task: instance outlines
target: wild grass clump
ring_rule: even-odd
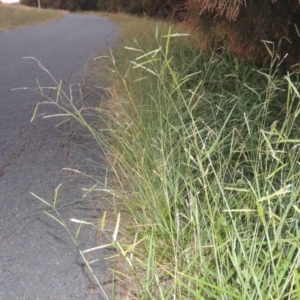
[[[111,56],[112,70],[119,78],[117,89],[111,91],[111,99],[101,107],[111,137],[108,144],[109,158],[116,182],[112,190],[116,212],[121,211],[124,239],[121,253],[130,271],[132,293],[139,299],[300,299],[299,272],[300,254],[298,245],[300,204],[298,195],[300,187],[299,144],[299,73],[280,75],[277,71],[278,62],[274,58],[272,68],[263,70],[254,69],[241,63],[223,48],[222,55],[195,50],[192,39],[171,29],[166,33],[157,28],[150,43],[156,47],[149,48],[137,38],[126,46],[128,61],[124,60],[124,52]]]
[[[46,22],[54,20],[62,17],[65,13],[65,12],[54,10],[45,10],[43,9],[39,10],[35,8],[31,8],[22,6],[17,6],[1,4],[0,9],[0,31],[8,30],[20,27],[28,26]]]
[[[115,211],[116,225],[108,246],[116,250],[115,259],[122,263],[125,271],[115,269],[115,278],[129,290],[129,299],[300,299],[299,269],[300,263],[299,239],[300,187],[300,158],[299,119],[300,112],[299,73],[281,75],[278,71],[279,62],[274,55],[272,66],[268,69],[257,69],[252,66],[242,64],[225,49],[217,52],[209,53],[196,48],[192,37],[161,24],[153,30],[155,22],[149,22],[147,28],[135,19],[135,26],[126,26],[125,37],[131,34],[133,38],[126,42],[126,47],[109,56],[110,78],[114,80],[114,86],[107,90],[110,97],[94,110],[84,105],[77,109],[72,96],[67,96],[58,86],[56,100],[45,103],[59,105],[61,118],[71,116],[88,129],[106,152],[111,175],[105,182],[104,189],[98,184],[96,189],[108,198],[111,210]],[[90,125],[91,111],[102,126]],[[60,96],[67,98],[67,103],[60,106]],[[106,218],[101,221],[101,229],[105,228]]]

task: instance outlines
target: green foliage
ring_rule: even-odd
[[[241,63],[227,52],[210,54],[204,51],[195,51],[192,40],[181,34],[167,33],[162,29],[161,33],[156,32],[151,49],[149,38],[136,39],[127,45],[127,57],[130,63],[124,64],[124,51],[112,58],[112,66],[123,84],[123,90],[119,84],[114,97],[115,105],[108,128],[113,138],[108,152],[115,157],[112,167],[119,182],[111,187],[117,201],[114,207],[128,213],[128,219],[123,221],[129,233],[123,248],[130,250],[128,267],[136,277],[137,294],[139,299],[251,299],[297,299],[297,277],[295,273],[299,262],[299,200],[298,195],[300,178],[298,125],[300,112],[299,95],[300,82],[298,73],[280,76],[275,68],[256,70]],[[139,245],[134,247],[127,244],[131,234],[132,241]]]
[[[275,61],[272,69],[256,70],[241,63],[228,52],[223,51],[222,55],[195,50],[193,38],[162,29],[153,34],[155,38],[142,35],[126,45],[126,55],[123,51],[112,56],[112,68],[120,77],[123,87],[119,85],[108,105],[113,105],[109,111],[108,130],[112,138],[108,150],[113,159],[112,169],[118,182],[112,185],[112,193],[116,199],[115,210],[122,210],[127,233],[123,249],[132,249],[126,257],[129,261],[128,267],[136,277],[136,293],[139,299],[251,299],[297,299],[296,277],[295,271],[299,262],[299,248],[296,243],[300,235],[298,223],[300,202],[298,197],[300,169],[298,162],[300,158],[298,126],[300,112],[299,95],[300,82],[298,73],[283,77],[278,74]],[[128,57],[128,64],[124,63],[124,57]]]

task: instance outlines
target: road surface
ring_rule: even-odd
[[[78,253],[62,227],[49,218],[44,216],[42,211],[45,207],[30,194],[34,193],[50,201],[53,190],[62,182],[59,197],[59,206],[68,208],[60,211],[65,219],[81,218],[90,214],[89,209],[79,209],[74,200],[82,198],[82,188],[90,183],[63,170],[63,168],[73,168],[101,175],[101,166],[86,161],[92,153],[98,161],[97,153],[98,149],[87,137],[77,134],[69,135],[65,130],[72,131],[68,126],[75,126],[72,122],[56,128],[57,120],[39,118],[31,124],[30,120],[36,103],[42,99],[39,95],[29,90],[13,89],[23,87],[36,88],[38,79],[41,86],[54,86],[51,78],[38,65],[36,61],[21,57],[33,57],[38,60],[59,80],[63,80],[65,87],[81,81],[84,74],[83,70],[92,63],[94,57],[108,50],[118,38],[118,26],[111,21],[93,16],[68,14],[62,19],[49,23],[0,33],[0,300],[31,299],[68,299],[72,300],[95,299],[103,299],[90,280]],[[84,249],[95,245],[95,232],[85,228],[79,238],[80,246]],[[109,266],[102,264],[99,278],[105,285],[109,285],[109,278],[105,270]],[[89,207],[88,200],[80,203],[80,207]],[[96,204],[99,208],[99,198]],[[49,95],[52,91],[46,91]],[[73,230],[72,224],[68,223]]]

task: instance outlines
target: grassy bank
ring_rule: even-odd
[[[116,247],[124,258],[135,296],[139,299],[300,299],[299,274],[299,219],[300,205],[298,196],[300,187],[299,146],[299,73],[280,75],[276,67],[279,62],[274,58],[273,69],[259,69],[253,65],[244,65],[222,48],[213,53],[207,53],[195,47],[195,39],[181,34],[180,30],[144,19],[124,20],[124,16],[121,21],[124,34],[124,43],[112,54],[111,68],[116,74],[116,88],[111,90],[111,97],[102,107],[102,115],[112,138],[108,140],[109,159],[116,182],[112,186],[116,214],[121,211],[121,221],[124,237]],[[272,56],[272,45],[268,44]]]
[[[39,10],[35,8],[31,8],[24,6],[16,6],[12,5],[0,4],[0,31],[8,30],[20,27],[28,26],[46,22],[54,20],[62,17],[65,12],[54,10]]]
[[[61,106],[62,115],[69,114],[89,129],[107,154],[106,159],[110,166],[104,189],[99,185],[94,185],[103,200],[106,194],[110,209],[100,222],[99,229],[107,228],[109,211],[113,211],[116,222],[111,234],[103,231],[110,238],[109,246],[117,251],[113,258],[122,268],[115,269],[115,277],[119,284],[124,286],[122,298],[141,299],[300,299],[299,269],[300,263],[299,237],[300,190],[299,87],[299,73],[281,74],[276,67],[279,62],[274,54],[272,67],[268,69],[259,69],[253,65],[245,65],[229,54],[226,48],[218,48],[214,53],[208,53],[196,47],[197,41],[193,35],[187,35],[179,29],[164,23],[124,16],[116,17],[122,26],[123,39],[110,56],[99,58],[100,65],[107,64],[111,86],[106,90],[109,98],[94,110],[84,107],[78,112],[71,99],[67,99],[69,107]],[[91,112],[100,126],[90,124]],[[272,44],[266,44],[272,56]]]

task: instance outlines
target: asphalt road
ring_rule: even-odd
[[[67,14],[63,19],[49,23],[0,33],[0,296],[0,300],[33,299],[68,299],[72,300],[95,299],[103,299],[89,277],[77,251],[61,226],[41,213],[44,206],[29,193],[34,193],[50,201],[54,189],[62,182],[59,197],[62,216],[66,219],[72,230],[76,229],[68,222],[68,218],[82,218],[90,213],[89,209],[79,209],[91,205],[80,201],[83,193],[82,187],[87,187],[88,182],[63,170],[63,168],[72,168],[101,174],[100,167],[86,161],[92,153],[99,162],[96,145],[84,135],[76,134],[66,134],[74,124],[68,123],[61,127],[55,127],[57,120],[40,118],[31,124],[30,120],[35,106],[42,98],[29,90],[13,90],[22,87],[36,88],[38,80],[42,86],[54,86],[51,78],[38,65],[36,61],[22,58],[31,56],[39,60],[59,80],[63,80],[66,87],[82,80],[84,68],[93,62],[92,58],[108,50],[118,38],[118,26],[111,21],[93,16]],[[96,232],[85,228],[79,238],[80,246],[84,249],[97,245]],[[99,280],[109,287],[110,278],[106,270],[109,266],[102,263],[98,269]],[[81,201],[96,201],[99,208],[99,198]],[[80,204],[75,205],[76,198]]]

